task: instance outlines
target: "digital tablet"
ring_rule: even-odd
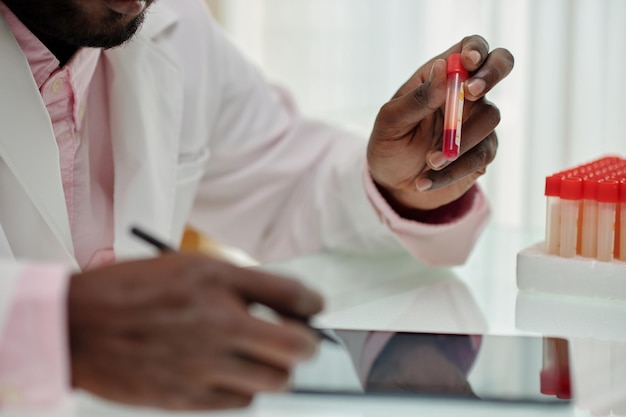
[[[520,336],[394,332],[326,329],[325,331],[337,338],[339,345],[323,342],[316,357],[295,370],[291,385],[293,393],[339,394],[344,395],[388,395],[455,398],[508,402],[526,402],[550,404],[571,404],[572,390],[568,342],[564,339],[535,336]]]

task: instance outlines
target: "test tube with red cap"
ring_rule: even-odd
[[[597,254],[597,225],[598,213],[597,190],[598,179],[593,176],[589,176],[583,179],[582,190],[582,207],[580,237],[580,255],[587,258],[596,258]]]
[[[460,53],[454,53],[449,56],[447,60],[447,92],[444,117],[444,123],[443,144],[442,153],[447,160],[452,161],[457,159],[459,155],[463,114],[464,96],[464,83],[468,77],[468,71],[462,66]]]
[[[560,338],[555,338],[556,361],[557,365],[556,392],[557,398],[564,399],[572,399],[572,391],[570,370],[569,345],[567,340]]]
[[[544,337],[542,341],[543,354],[542,359],[542,369],[540,373],[540,390],[543,395],[556,395],[557,391],[557,380],[556,369],[557,365],[555,344],[553,338]]]
[[[559,253],[561,257],[571,258],[577,255],[578,230],[579,220],[580,202],[582,195],[582,179],[578,177],[571,177],[567,178],[563,178],[561,182],[561,216]]]
[[[553,395],[562,399],[567,399],[571,398],[570,364],[569,355],[569,345],[566,339],[547,337],[543,337],[543,358],[542,369],[540,373],[540,390],[543,395]]]
[[[598,228],[597,258],[599,261],[608,262],[612,261],[614,256],[615,229],[617,209],[617,205],[619,201],[619,191],[620,187],[618,181],[610,179],[603,179],[598,182],[597,196],[598,198]]]
[[[617,253],[620,261],[626,261],[626,178],[623,178],[620,182],[619,186],[620,208],[620,216],[619,239],[619,245]]]
[[[546,253],[553,255],[559,255],[560,229],[560,198],[561,176],[557,174],[545,178],[546,210],[545,248]]]

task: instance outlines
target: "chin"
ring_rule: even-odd
[[[104,19],[74,28],[74,30],[65,30],[66,41],[78,47],[90,47],[107,49],[122,45],[131,39],[136,33],[142,25],[145,15],[144,13],[131,17],[110,11],[108,16]]]

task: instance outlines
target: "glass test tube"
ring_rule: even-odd
[[[557,398],[566,399],[571,399],[572,395],[572,390],[570,370],[569,345],[567,340],[560,338],[556,338],[554,344],[555,342],[556,357],[558,374],[557,383],[557,392],[556,394]]]
[[[576,256],[577,252],[578,231],[579,213],[580,203],[582,195],[582,179],[577,177],[561,179],[561,216],[559,256],[569,258]]]
[[[449,162],[457,159],[459,155],[463,114],[464,96],[464,83],[468,77],[468,71],[462,66],[460,53],[454,53],[449,56],[447,60],[447,92],[444,117],[444,127],[442,152],[444,156]]]
[[[542,369],[540,375],[540,390],[543,395],[556,395],[557,391],[556,384],[556,348],[553,338],[543,337],[542,342],[543,353],[542,360]]]
[[[543,337],[543,356],[542,369],[540,373],[540,390],[543,395],[553,395],[564,399],[571,398],[570,362],[569,355],[569,345],[566,339],[547,337]]]
[[[547,177],[545,183],[546,209],[545,249],[547,254],[555,255],[559,255],[560,229],[560,194],[561,176],[557,174]]]
[[[596,258],[597,254],[597,224],[598,214],[597,191],[597,179],[591,178],[585,178],[583,181],[583,197],[581,218],[580,243],[580,255],[587,258]]]
[[[619,200],[619,182],[615,180],[603,179],[598,182],[598,228],[597,258],[599,261],[608,262],[612,261],[614,256],[614,239],[617,208]]]
[[[620,183],[619,187],[620,199],[620,219],[619,238],[619,256],[620,261],[626,261],[626,179],[623,179]]]

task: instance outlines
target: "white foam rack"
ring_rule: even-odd
[[[516,326],[521,329],[555,335],[565,335],[569,337],[590,338],[626,341],[626,261],[602,262],[581,257],[567,258],[545,254],[543,241],[520,251],[517,257],[517,284],[519,291],[516,300]]]
[[[539,242],[519,252],[517,256],[517,285],[520,290],[573,296],[626,301],[626,262],[615,260],[611,262],[602,262],[581,257],[567,258],[547,254],[544,250],[544,242]]]

